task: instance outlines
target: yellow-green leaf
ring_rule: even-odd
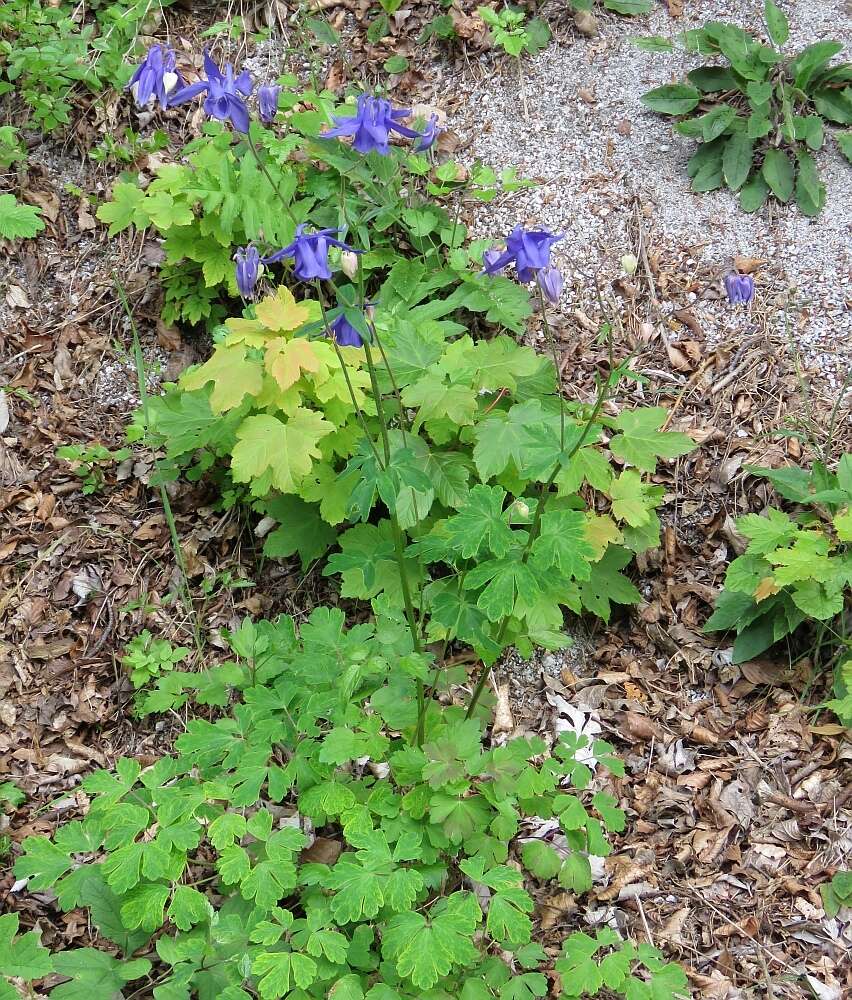
[[[247,417],[236,431],[237,441],[232,453],[232,475],[236,482],[252,482],[252,491],[262,496],[273,486],[286,494],[295,492],[300,481],[311,471],[313,460],[321,457],[317,445],[319,440],[334,430],[334,426],[315,411],[299,408],[286,423],[270,415],[262,414]]]
[[[282,390],[286,390],[301,378],[302,372],[319,373],[322,367],[312,342],[304,338],[296,338],[288,341],[277,338],[267,344],[265,355],[266,370],[276,381]]]
[[[297,304],[290,290],[284,286],[280,286],[274,295],[266,298],[256,305],[256,315],[259,321],[269,330],[276,332],[293,331],[311,319],[311,311],[305,303]]]
[[[215,413],[222,413],[239,405],[247,394],[254,396],[260,392],[263,380],[263,368],[260,363],[246,356],[247,350],[245,345],[240,344],[232,346],[219,346],[209,360],[198,368],[189,371],[183,375],[180,381],[181,388],[189,391],[202,388],[210,382],[215,383],[210,398],[210,408]]]

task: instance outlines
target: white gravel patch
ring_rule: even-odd
[[[554,249],[554,260],[567,277],[562,311],[581,309],[590,317],[601,316],[594,287],[618,277],[621,256],[635,250],[635,199],[642,207],[649,251],[665,270],[697,276],[692,288],[685,279],[664,304],[663,313],[689,307],[703,327],[709,349],[721,343],[735,348],[756,326],[747,310],[731,308],[708,288],[708,274],[718,278],[731,269],[736,255],[766,260],[756,275],[755,313],[767,317],[770,330],[782,343],[791,338],[809,374],[828,392],[838,389],[852,362],[852,242],[852,171],[830,137],[816,160],[827,189],[826,207],[816,220],[805,218],[796,208],[771,201],[753,216],[742,212],[730,191],[692,194],[685,168],[696,144],[673,133],[670,120],[646,111],[638,99],[648,89],[676,80],[704,59],[678,50],[673,54],[643,52],[630,43],[631,36],[652,34],[670,37],[714,18],[760,30],[762,3],[735,6],[721,0],[688,3],[685,15],[674,20],[662,6],[646,18],[624,19],[599,15],[599,38],[562,38],[524,65],[527,119],[514,64],[498,75],[483,61],[487,75],[448,124],[466,142],[463,162],[483,161],[497,169],[512,166],[539,186],[504,197],[475,211],[473,236],[500,239],[518,222],[567,234]],[[820,39],[838,38],[852,49],[848,0],[800,0],[782,5],[792,24],[788,52]],[[694,338],[694,332],[683,330],[683,339]]]

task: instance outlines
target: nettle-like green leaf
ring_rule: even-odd
[[[34,930],[18,936],[19,918],[17,914],[0,915],[0,975],[32,980],[47,976],[53,969],[53,963],[49,951],[41,945],[39,936]]]
[[[645,409],[623,411],[615,421],[615,427],[618,432],[612,439],[610,445],[613,454],[644,471],[655,471],[657,458],[671,459],[686,454],[694,448],[695,444],[686,434],[675,432],[661,432],[660,428],[666,420],[667,411],[659,406]]]
[[[508,524],[507,516],[503,509],[506,493],[502,488],[477,485],[471,489],[465,503],[456,514],[445,522],[443,532],[451,549],[457,552],[465,559],[478,558],[488,552],[498,557],[504,556],[515,543],[515,536]]]
[[[34,237],[45,228],[39,208],[19,202],[12,194],[5,193],[0,195],[0,238],[11,240]]]
[[[472,893],[462,891],[454,893],[429,911],[428,917],[419,912],[411,911],[394,916],[388,922],[382,938],[382,954],[394,963],[398,974],[421,990],[430,989],[457,966],[463,966],[473,962],[479,957],[479,951],[471,941],[481,920],[481,912],[478,902]]]

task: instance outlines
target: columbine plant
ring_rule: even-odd
[[[548,957],[534,938],[531,880],[554,880],[575,895],[592,887],[592,860],[610,852],[606,832],[623,830],[625,819],[606,774],[624,772],[608,744],[568,733],[555,740],[511,738],[502,746],[487,733],[489,668],[507,646],[565,645],[563,606],[609,617],[610,605],[639,599],[622,570],[635,552],[658,542],[661,489],[642,481],[660,456],[677,457],[693,445],[685,436],[660,432],[666,413],[659,408],[606,415],[604,405],[628,370],[612,362],[592,401],[564,401],[553,362],[501,333],[475,341],[458,319],[478,311],[495,327],[531,315],[525,292],[497,273],[512,264],[523,283],[535,279],[547,337],[546,301],[558,297],[560,278],[549,257],[555,234],[515,229],[502,253],[465,252],[462,227],[419,204],[400,208],[417,256],[376,267],[372,228],[393,227],[382,192],[399,170],[394,136],[425,146],[435,141],[436,121],[417,131],[384,99],[362,97],[353,116],[339,116],[311,148],[345,168],[330,178],[364,186],[355,198],[341,182],[334,213],[314,210],[322,201],[276,185],[274,145],[245,115],[252,81],[207,59],[207,80],[176,90],[170,104],[204,92],[208,113],[236,129],[238,147],[269,185],[286,221],[241,248],[228,270],[246,301],[255,296],[263,267],[282,263],[300,298],[284,284],[218,329],[212,358],[185,373],[176,389],[146,402],[144,434],[166,453],[161,478],[192,462],[197,475],[226,458],[226,489],[280,524],[265,542],[270,555],[300,554],[305,564],[336,548],[322,571],[340,576],[342,596],[371,602],[372,618],[347,630],[340,609],[316,608],[298,632],[292,619],[243,623],[226,637],[233,658],[201,672],[174,669],[186,652],[143,635],[129,661],[144,714],[203,705],[205,718],[190,718],[171,755],[147,767],[129,758],[84,780],[90,806],[83,820],[62,826],[54,838],[27,837],[14,871],[30,890],[51,890],[62,910],[85,908],[110,947],[49,954],[13,920],[0,918],[0,952],[13,955],[3,972],[31,980],[53,973],[64,979],[56,996],[131,992],[159,1000],[281,998],[506,1000],[546,996]],[[685,988],[685,975],[650,946],[623,942],[613,933],[569,935],[557,964],[564,998],[608,989],[667,1000]],[[234,137],[222,132],[209,142],[218,171]],[[432,247],[427,239],[436,225],[447,225],[449,238]]]

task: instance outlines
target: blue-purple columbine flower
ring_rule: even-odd
[[[154,97],[163,108],[167,107],[169,95],[178,85],[185,86],[184,80],[176,70],[175,53],[170,47],[164,48],[158,44],[151,47],[140,65],[136,68],[125,89],[131,90],[136,105],[140,108],[147,107]]]
[[[306,223],[297,225],[293,241],[287,246],[263,259],[263,263],[274,263],[290,257],[294,258],[294,271],[297,277],[304,281],[310,281],[316,279],[331,279],[331,274],[328,259],[329,247],[334,246],[342,250],[357,253],[361,252],[332,237],[341,230],[335,229],[325,229],[312,233],[305,233]]]
[[[245,99],[252,93],[253,85],[249,74],[246,70],[236,76],[232,64],[226,62],[224,75],[205,49],[204,55],[204,63],[207,79],[198,81],[180,89],[169,98],[168,105],[172,107],[186,102],[203,92],[207,93],[203,107],[208,115],[221,121],[230,121],[235,129],[242,133],[248,133],[250,118]]]
[[[732,305],[749,303],[753,299],[754,293],[754,279],[749,275],[739,274],[735,272],[731,272],[725,276],[724,283],[729,300]]]
[[[265,123],[273,122],[278,110],[278,101],[282,86],[275,84],[261,86],[258,90],[258,99],[259,109],[261,120]]]
[[[244,248],[238,249],[234,255],[236,283],[243,299],[250,300],[254,298],[256,285],[264,269],[259,253],[254,245],[250,244]]]
[[[424,152],[431,148],[436,141],[440,133],[444,131],[443,127],[438,124],[438,115],[432,114],[426,126],[420,136],[415,143],[413,148],[415,152]]]
[[[560,298],[564,283],[562,274],[557,268],[551,265],[545,269],[539,271],[537,275],[537,281],[544,295],[552,304],[556,304]]]
[[[321,134],[320,138],[338,138],[344,136],[354,136],[353,147],[357,152],[364,154],[374,151],[382,155],[389,155],[389,138],[392,131],[409,138],[422,138],[423,134],[400,124],[401,119],[410,117],[410,109],[393,109],[389,101],[365,93],[358,97],[355,116],[334,116],[335,127]]]
[[[513,262],[516,267],[519,280],[524,283],[533,279],[539,271],[550,267],[550,254],[552,245],[564,238],[564,234],[555,235],[545,230],[531,231],[524,230],[521,226],[516,226],[506,240],[506,250],[498,254],[494,251],[487,251],[484,257],[484,272],[491,275],[496,274]]]
[[[345,315],[342,313],[331,323],[330,330],[337,345],[341,347],[352,347],[359,348],[363,346],[363,339],[360,333],[347,319]]]

